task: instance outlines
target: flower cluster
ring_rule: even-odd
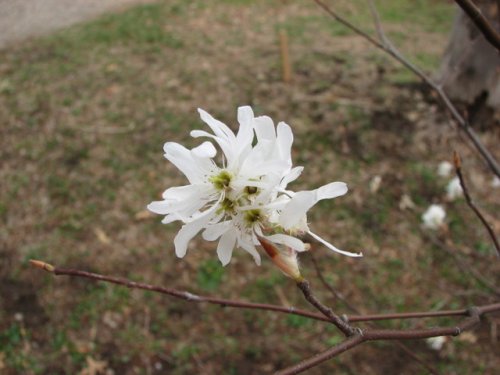
[[[236,134],[227,126],[202,110],[198,110],[202,120],[210,127],[212,133],[201,130],[191,131],[191,137],[208,139],[192,149],[170,141],[164,144],[165,157],[177,167],[188,179],[189,185],[168,188],[163,194],[163,200],[150,203],[147,208],[154,213],[164,215],[163,223],[182,221],[183,225],[174,240],[176,255],[181,258],[186,254],[189,241],[200,232],[205,240],[218,241],[217,254],[222,264],[226,265],[230,262],[234,247],[242,248],[252,255],[256,263],[260,265],[260,256],[255,246],[261,245],[266,249],[272,244],[287,254],[294,254],[287,257],[287,262],[294,258],[295,253],[305,251],[309,247],[297,236],[307,233],[334,251],[349,256],[362,256],[339,250],[309,230],[306,213],[318,200],[335,198],[348,192],[344,182],[333,182],[315,190],[295,192],[287,189],[288,184],[299,177],[304,167],[292,167],[291,151],[293,136],[290,126],[281,121],[276,128],[271,118],[265,116],[255,117],[250,106],[238,107],[239,130]],[[215,144],[222,150],[221,166],[214,161],[217,151]]]

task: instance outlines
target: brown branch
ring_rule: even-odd
[[[315,296],[312,292],[309,282],[307,280],[297,282],[298,287],[302,292],[307,301],[321,312],[330,319],[330,320],[344,335],[348,337],[352,336],[356,333],[357,329],[351,326],[344,320],[337,315],[328,307],[322,304]]]
[[[458,153],[455,150],[454,155],[454,162],[456,173],[459,179],[466,201],[469,206],[480,220],[487,231],[495,246],[497,254],[497,256],[500,256],[500,245],[494,232],[492,228],[487,221],[483,215],[473,201],[470,195],[463,176],[461,168],[461,161]]]
[[[495,285],[490,282],[483,277],[481,273],[477,270],[469,263],[456,254],[456,253],[439,240],[433,236],[421,230],[422,235],[429,240],[436,246],[448,254],[455,262],[460,269],[465,273],[469,275],[482,285],[498,296],[500,296],[500,289]]]
[[[272,311],[287,314],[303,316],[305,318],[329,322],[330,318],[321,314],[298,309],[292,306],[288,307],[268,304],[264,303],[256,303],[225,299],[198,295],[192,293],[129,280],[111,276],[107,276],[96,273],[66,268],[59,268],[45,262],[38,260],[30,260],[31,265],[44,270],[57,276],[63,276],[82,277],[88,279],[124,286],[131,289],[138,289],[147,290],[158,293],[164,294],[190,302],[206,303],[228,307],[243,308],[253,310],[259,310]],[[433,318],[457,316],[466,316],[469,311],[465,309],[459,310],[450,310],[402,313],[377,314],[361,315],[342,315],[341,319],[348,322],[366,322],[375,320],[429,318]]]
[[[437,84],[418,67],[403,56],[388,40],[384,35],[382,41],[378,41],[362,30],[338,14],[330,7],[320,0],[312,0],[319,6],[331,17],[365,39],[373,45],[388,54],[420,78],[437,93],[449,111],[452,117],[458,125],[460,129],[464,132],[488,165],[494,174],[500,177],[500,167],[495,159],[482,143],[474,130],[470,127],[468,122],[458,111],[444,91],[441,85]],[[384,34],[381,28],[380,23],[376,23],[378,28],[377,32]],[[377,10],[373,7],[372,12]]]
[[[312,357],[302,361],[295,365],[282,370],[276,372],[275,375],[291,375],[298,374],[318,365],[336,356],[361,344],[366,341],[362,335],[357,334],[353,336],[348,338],[341,343],[327,350]]]
[[[255,303],[204,296],[197,295],[186,291],[182,291],[129,280],[80,270],[59,268],[45,262],[37,260],[30,260],[30,263],[37,268],[41,269],[58,276],[80,277],[98,281],[106,282],[122,286],[133,289],[139,289],[151,291],[181,299],[189,302],[215,304],[224,307],[230,307],[270,311],[300,316],[311,319],[321,321],[329,322],[332,320],[325,315],[295,308],[269,304]],[[374,320],[423,318],[451,317],[452,316],[466,316],[469,311],[465,309],[459,310],[450,310],[423,312],[407,313],[374,314],[368,315],[342,315],[341,319],[348,322],[364,322]]]
[[[348,338],[341,343],[325,351],[288,368],[278,371],[275,375],[291,375],[298,374],[308,369],[316,366],[330,359],[367,341],[394,340],[405,340],[422,339],[440,336],[456,336],[479,325],[481,321],[481,317],[486,314],[500,311],[500,303],[496,304],[470,308],[468,317],[455,326],[418,329],[400,330],[378,329],[366,329],[359,332]]]
[[[374,315],[370,316],[370,315],[361,316],[360,311],[355,307],[326,281],[313,253],[314,252],[310,252],[310,257],[313,263],[317,275],[325,288],[331,292],[334,297],[340,300],[353,312],[359,315],[358,317],[352,317],[351,320],[347,316],[343,316],[344,320],[348,321],[356,321],[379,320],[380,315],[378,316]],[[404,344],[398,341],[397,341],[392,344],[398,347],[407,355],[429,371],[432,375],[439,375],[439,371],[415,354]],[[468,311],[464,309],[459,311],[447,311],[451,314],[445,316],[463,315],[466,315]],[[414,314],[418,314],[420,318],[424,317],[419,313],[404,313],[405,317],[415,317]],[[369,317],[374,319],[361,320],[364,318],[368,318]],[[368,326],[373,328],[373,323]]]
[[[491,24],[484,16],[481,11],[472,1],[468,0],[454,0],[460,7],[469,17],[474,23],[488,42],[500,52],[500,35]],[[500,12],[500,9],[497,10]]]
[[[59,268],[45,262],[37,260],[29,260],[33,266],[58,276],[62,275],[74,277],[81,277],[97,281],[101,281],[136,289],[141,289],[168,295],[191,302],[199,303],[203,302],[222,306],[271,311],[292,314],[323,321],[334,322],[348,338],[338,345],[279,373],[280,375],[289,374],[296,374],[321,363],[366,341],[418,339],[440,336],[457,336],[463,331],[475,327],[480,321],[480,317],[485,314],[500,311],[500,303],[471,308],[467,310],[454,310],[438,312],[386,314],[385,318],[389,319],[406,318],[415,318],[466,315],[470,316],[454,327],[442,327],[422,329],[399,330],[379,329],[369,329],[363,330],[349,326],[348,321],[362,321],[383,319],[384,315],[378,315],[356,316],[341,318],[333,313],[329,308],[320,303],[312,293],[307,281],[298,282],[297,284],[308,301],[321,311],[327,318],[321,315],[296,309],[292,307],[285,307],[267,304],[261,304],[230,300],[212,297],[201,296],[177,290],[128,280],[79,270]]]
[[[251,309],[271,311],[301,316],[315,320],[326,321],[330,321],[330,319],[320,314],[290,307],[267,304],[246,302],[199,295],[184,291],[177,290],[129,280],[121,278],[103,275],[80,270],[59,268],[42,261],[36,260],[29,260],[32,265],[58,276],[62,275],[66,276],[87,278],[92,280],[106,282],[122,286],[133,289],[141,289],[167,295],[190,302],[215,304],[224,307],[229,307]]]

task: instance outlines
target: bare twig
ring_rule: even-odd
[[[321,303],[314,296],[307,281],[302,281],[297,283],[308,301],[321,311],[327,318],[320,315],[296,309],[292,307],[288,308],[274,305],[251,303],[197,295],[190,293],[114,277],[106,276],[79,270],[59,268],[45,262],[37,260],[30,260],[32,265],[55,275],[62,275],[87,278],[93,280],[106,282],[137,289],[141,289],[168,295],[191,302],[216,304],[222,306],[272,311],[298,315],[313,319],[332,322],[337,325],[348,338],[340,344],[293,367],[284,370],[278,374],[296,374],[327,360],[366,341],[420,339],[439,336],[458,336],[462,331],[475,327],[480,321],[480,316],[489,313],[500,311],[500,303],[486,305],[465,310],[457,310],[442,312],[443,315],[436,315],[437,312],[419,313],[412,313],[411,318],[420,317],[453,316],[467,314],[467,318],[457,325],[452,327],[442,327],[404,330],[370,329],[361,330],[350,326],[347,322],[356,320],[356,317],[346,317],[342,319]],[[401,317],[408,318],[410,313],[403,314],[388,314],[389,320]],[[358,321],[377,319],[382,316],[359,316]]]
[[[330,320],[344,335],[348,337],[353,336],[357,332],[356,328],[351,326],[344,320],[337,315],[328,307],[322,304],[315,296],[312,292],[309,282],[306,279],[301,281],[297,282],[297,286],[302,292],[307,301],[321,312],[330,319]]]
[[[500,52],[500,35],[491,24],[484,16],[481,11],[472,1],[468,0],[454,0],[460,7],[470,18],[474,23],[483,35],[488,42]]]
[[[274,374],[276,375],[291,375],[298,374],[318,365],[338,355],[359,345],[365,341],[364,336],[357,334],[353,336],[348,338],[341,343],[327,350],[288,368],[279,371]]]
[[[325,351],[290,367],[275,373],[278,375],[291,375],[298,374],[308,369],[316,366],[330,359],[367,341],[394,340],[405,340],[422,339],[440,336],[456,336],[479,325],[482,316],[489,313],[500,311],[500,303],[477,307],[473,307],[469,309],[469,316],[457,325],[448,327],[439,327],[419,329],[401,330],[377,329],[366,329],[357,333],[343,341],[343,342]]]
[[[495,159],[482,143],[474,130],[470,127],[468,122],[458,111],[440,85],[435,82],[418,67],[403,56],[388,40],[384,35],[382,41],[378,41],[362,30],[338,14],[330,7],[320,0],[312,0],[317,4],[329,15],[337,21],[361,36],[373,45],[391,56],[412,72],[419,77],[438,94],[453,118],[460,128],[474,145],[476,149],[483,158],[494,174],[500,177],[500,167]],[[384,33],[379,23],[378,23],[377,33]],[[372,11],[376,11],[374,5]]]
[[[30,260],[31,265],[44,270],[58,276],[61,275],[86,278],[92,280],[106,282],[134,289],[141,289],[164,294],[190,302],[215,304],[224,307],[229,307],[251,309],[271,311],[301,316],[315,320],[330,321],[330,319],[320,314],[294,308],[269,304],[252,303],[243,301],[239,301],[198,295],[185,291],[181,291],[169,288],[142,283],[116,277],[108,276],[103,275],[80,270],[59,268],[42,261],[36,260]]]
[[[481,212],[475,204],[472,199],[470,195],[463,176],[461,168],[461,161],[458,153],[455,150],[454,155],[454,163],[457,175],[459,179],[466,201],[469,206],[480,220],[487,231],[495,246],[497,254],[497,256],[500,256],[500,245],[494,232],[492,228],[487,221]]]
[[[322,314],[301,310],[294,307],[288,307],[269,304],[253,303],[198,295],[185,291],[181,291],[149,284],[136,282],[125,279],[98,274],[80,270],[59,268],[45,262],[37,260],[30,260],[30,263],[37,268],[42,269],[55,275],[61,275],[75,277],[80,277],[98,281],[106,282],[134,289],[139,289],[151,291],[164,294],[190,302],[215,304],[224,307],[230,307],[250,309],[270,311],[301,316],[315,320],[329,322],[330,319]],[[453,310],[422,312],[361,315],[342,315],[341,319],[350,322],[364,322],[374,320],[399,319],[447,317],[456,316],[466,316],[469,310],[463,309],[458,310]]]
[[[469,275],[482,285],[498,296],[500,296],[500,289],[495,285],[490,282],[484,278],[478,270],[477,270],[470,264],[448,247],[442,242],[433,236],[423,231],[421,231],[424,237],[431,241],[435,245],[448,254],[454,260],[457,265],[464,273]]]
[[[370,320],[378,320],[378,317],[374,315],[371,316],[367,315],[361,316],[360,311],[355,307],[326,281],[313,253],[314,252],[310,252],[310,257],[312,261],[318,277],[325,288],[331,292],[334,297],[340,300],[353,312],[360,316],[350,318],[351,320],[345,315],[342,317],[346,320],[352,322],[356,321],[361,322],[367,320],[359,320],[363,317],[370,317]],[[439,375],[439,371],[415,354],[404,344],[396,340],[393,345],[397,346],[411,358],[429,371],[432,375]],[[458,312],[458,315],[467,315],[468,311],[466,309],[459,311],[453,311],[452,314],[446,316],[454,316]],[[406,313],[405,316],[410,318],[410,315],[415,313]],[[373,328],[373,324],[368,326]],[[416,313],[420,315],[419,318],[423,318],[420,314]]]

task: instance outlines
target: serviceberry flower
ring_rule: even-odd
[[[203,110],[198,110],[202,119],[210,128],[212,133],[198,129],[191,132],[193,138],[206,138],[211,139],[190,150],[175,142],[168,142],[164,145],[165,157],[177,167],[188,179],[189,185],[169,188],[163,194],[163,200],[150,203],[147,208],[154,213],[164,215],[163,224],[180,221],[184,223],[174,240],[176,255],[181,258],[186,254],[189,241],[200,232],[205,240],[218,241],[217,254],[222,264],[226,265],[230,262],[234,247],[242,248],[252,255],[256,263],[260,265],[260,255],[255,246],[274,246],[279,255],[272,258],[284,265],[281,269],[291,269],[296,262],[296,252],[306,251],[309,247],[296,236],[307,233],[334,251],[350,256],[362,256],[340,250],[309,230],[306,213],[318,200],[335,198],[348,192],[344,182],[334,182],[310,191],[293,192],[287,189],[287,185],[299,177],[304,167],[292,167],[291,150],[293,135],[291,127],[282,121],[275,127],[271,118],[265,116],[255,117],[250,106],[238,107],[238,134]],[[220,166],[214,161],[217,151],[214,142],[222,152]]]
[[[443,225],[445,217],[446,217],[446,213],[444,209],[441,205],[433,204],[428,208],[422,216],[422,219],[424,227],[434,230],[439,229]]]
[[[449,162],[447,161],[442,161],[438,166],[437,170],[437,174],[441,177],[448,177],[453,169],[453,165]]]
[[[456,199],[462,196],[463,194],[463,190],[460,181],[458,177],[455,177],[451,180],[450,180],[446,187],[446,193],[447,199],[451,201]]]

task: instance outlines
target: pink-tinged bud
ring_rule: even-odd
[[[258,236],[258,240],[275,265],[286,275],[290,277],[296,281],[301,281],[303,278],[300,272],[297,257],[296,251],[288,247],[284,247],[283,249],[276,247],[273,243],[262,237]]]

